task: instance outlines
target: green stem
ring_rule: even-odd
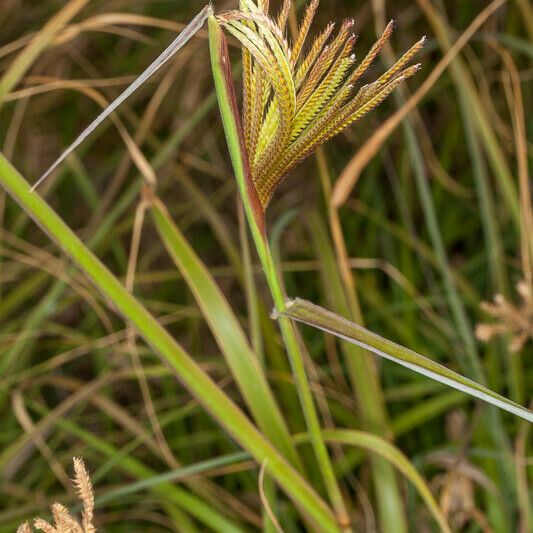
[[[242,142],[242,138],[232,82],[229,73],[229,60],[223,33],[215,17],[211,16],[209,20],[209,36],[213,74],[226,138],[237,182],[252,235],[276,309],[280,313],[285,310],[285,300],[282,289],[267,241],[264,226],[264,213],[252,196],[254,192],[247,169],[247,159]],[[327,492],[336,513],[338,522],[344,527],[349,527],[349,518],[321,432],[320,424],[308,381],[294,326],[288,318],[280,317],[280,327],[291,365],[301,405],[307,425],[312,445]]]
[[[338,211],[332,207],[331,196],[331,180],[323,148],[318,153],[318,168],[323,190],[325,202],[329,212],[330,227],[335,239],[335,256],[331,250],[331,258],[321,263],[331,265],[327,273],[329,285],[333,285],[334,298],[332,302],[337,311],[362,325],[363,317],[357,292],[356,278],[348,266],[348,259],[343,232]],[[363,428],[380,436],[390,438],[391,433],[388,424],[386,408],[379,376],[379,370],[375,361],[371,354],[357,346],[342,342],[341,347],[352,387],[359,407]],[[382,457],[370,456],[370,462],[377,503],[380,526],[384,533],[398,533],[407,531],[407,525],[400,491],[394,470]],[[327,235],[315,222],[313,225],[312,236],[317,249],[322,256],[333,248]]]
[[[295,329],[292,320],[280,315],[279,321],[283,339],[288,354],[302,409],[306,422],[312,446],[331,502],[335,510],[340,524],[349,524],[349,517],[333,468],[322,434],[320,423],[312,395]],[[278,314],[286,310],[286,299],[272,257],[270,247],[262,240],[255,243],[257,248],[264,248],[259,255],[264,257],[262,264],[275,307]]]

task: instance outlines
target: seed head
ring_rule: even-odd
[[[489,322],[479,323],[476,329],[476,334],[479,340],[486,342],[490,341],[494,336],[503,336],[507,341],[511,352],[515,353],[520,352],[525,345],[529,340],[533,340],[533,291],[530,284],[522,281],[516,285],[517,292],[521,300],[520,304],[515,304],[509,301],[501,294],[495,295],[493,303],[486,302],[482,302],[481,309],[487,313],[494,321]]]
[[[252,177],[261,204],[265,210],[276,188],[286,175],[322,144],[376,107],[402,82],[417,72],[419,65],[407,66],[423,46],[426,39],[420,40],[377,80],[356,89],[356,84],[370,66],[393,32],[393,21],[389,23],[382,35],[359,64],[355,65],[355,56],[352,51],[356,38],[352,31],[354,20],[349,18],[340,25],[337,35],[333,36],[334,24],[330,23],[305,51],[305,42],[320,0],[312,0],[306,9],[293,43],[289,43],[284,34],[292,0],[285,0],[277,17],[271,18],[268,13],[269,2],[265,0],[241,0],[239,10],[227,12],[217,17],[224,28],[241,42],[243,49],[243,100],[242,119],[245,145]]]

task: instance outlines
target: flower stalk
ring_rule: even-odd
[[[305,53],[304,44],[319,1],[312,0],[306,11],[292,48],[284,37],[291,1],[285,0],[276,21],[268,16],[268,0],[241,0],[240,9],[209,17],[211,60],[219,104],[230,154],[245,212],[276,310],[280,315],[280,327],[292,369],[311,442],[327,493],[341,527],[349,528],[350,520],[322,435],[319,419],[310,388],[294,325],[284,315],[286,299],[273,261],[266,234],[265,212],[276,189],[288,173],[321,145],[380,104],[396,87],[419,69],[419,65],[407,66],[424,44],[424,39],[418,42],[387,71],[375,81],[355,89],[356,84],[376,57],[392,32],[393,24],[389,24],[384,33],[357,67],[352,50],[356,39],[352,32],[353,20],[343,22],[336,36],[332,37],[334,25],[330,24]],[[225,35],[221,27],[241,42],[243,49],[243,101],[241,117],[233,84]]]
[[[236,99],[229,64],[226,39],[215,17],[209,17],[209,34],[211,54],[211,60],[218,100],[232,162],[251,232],[277,312],[285,311],[285,298],[278,278],[266,236],[264,212],[255,195],[247,157],[246,147],[243,141],[242,128],[236,108]],[[280,327],[296,382],[299,397],[313,447],[330,500],[335,510],[338,522],[344,528],[349,527],[349,519],[325,444],[322,438],[320,424],[309,385],[293,324],[289,319],[283,317],[280,321]]]

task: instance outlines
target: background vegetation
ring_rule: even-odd
[[[300,296],[364,323],[369,329],[432,358],[523,405],[530,404],[532,385],[532,223],[528,161],[532,153],[531,87],[533,47],[533,10],[527,0],[503,0],[405,120],[390,130],[374,156],[369,140],[421,85],[488,3],[432,0],[366,1],[331,0],[320,5],[313,32],[331,21],[355,16],[358,58],[365,53],[391,17],[396,20],[396,35],[370,73],[377,74],[423,35],[428,35],[421,72],[382,106],[310,158],[286,180],[271,202],[267,219],[272,248],[289,296]],[[274,513],[284,531],[302,531],[306,520],[245,452],[221,428],[154,353],[8,195],[0,193],[0,531],[14,531],[20,522],[46,513],[53,500],[75,505],[76,495],[70,481],[72,456],[83,456],[96,490],[96,527],[106,531],[232,531],[277,528],[268,515]],[[216,382],[219,388],[261,422],[243,387],[261,404],[266,385],[228,355],[239,349],[260,361],[292,435],[306,428],[277,323],[267,318],[273,304],[246,230],[214,92],[205,28],[159,73],[102,125],[39,190],[65,221]],[[403,520],[408,531],[436,531],[430,504],[407,471],[413,467],[421,474],[453,531],[531,531],[532,523],[528,485],[533,477],[529,424],[386,361],[376,361],[386,408],[385,418],[373,427],[367,404],[380,401],[381,393],[356,382],[346,346],[309,327],[299,327],[306,346],[306,369],[329,447],[336,477],[354,527],[361,531],[401,531]],[[203,5],[187,0],[46,1],[2,0],[0,8],[0,150],[27,179],[35,180],[98,112],[146,66]],[[361,429],[387,437],[406,456],[374,460],[379,443],[342,439],[331,428]],[[325,500],[327,493],[310,446],[301,434],[297,450],[308,481]],[[203,275],[202,264],[186,254],[189,244],[223,292],[195,293],[190,277]],[[152,208],[141,184],[154,179],[160,204]],[[391,485],[397,485],[402,506],[387,518]],[[252,346],[236,343],[240,323]],[[219,323],[232,309],[239,322]],[[236,77],[240,54],[231,40]],[[165,211],[183,234],[178,242]],[[182,250],[181,262],[166,249]],[[217,11],[236,3],[217,1]]]

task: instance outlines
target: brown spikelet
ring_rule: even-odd
[[[339,51],[343,48],[349,52],[354,41],[353,37],[349,34],[354,22],[351,18],[343,23],[336,38],[332,42],[332,43],[323,49],[322,53],[315,63],[309,74],[307,79],[301,91],[298,96],[298,103],[301,104],[307,100],[315,89],[322,78],[332,65]]]
[[[51,507],[52,514],[54,522],[56,529],[66,529],[66,524],[69,520],[70,516],[69,512],[67,508],[61,504],[57,503],[53,503]]]
[[[52,513],[54,520],[55,529],[59,532],[63,533],[84,533],[82,528],[74,518],[70,514],[69,510],[65,507],[58,503],[54,503],[51,507]]]
[[[93,524],[94,504],[94,496],[91,482],[89,476],[82,459],[78,458],[73,459],[75,475],[73,481],[80,499],[83,505],[82,517],[82,521],[81,525],[70,513],[66,507],[59,503],[55,503],[51,505],[52,516],[54,521],[53,525],[41,518],[37,518],[33,521],[35,529],[47,533],[95,533],[96,529]],[[31,533],[32,529],[27,521],[18,527],[17,533]]]
[[[253,103],[254,83],[252,58],[250,53],[247,49],[243,49],[243,53],[242,57],[244,86],[243,91],[243,115],[244,127],[246,138],[246,142],[248,149],[250,149],[251,143],[251,118],[252,114],[251,107]]]
[[[307,7],[302,23],[298,31],[298,34],[293,46],[292,53],[293,51],[292,58],[294,65],[298,60],[306,39],[315,14],[320,0],[312,0]]]
[[[34,522],[34,526],[38,531],[42,531],[45,533],[59,533],[59,531],[54,527],[46,521],[40,518],[36,518]]]
[[[376,81],[382,85],[383,85],[396,76],[420,51],[423,47],[426,41],[426,37],[425,36],[421,39],[410,49],[390,68]]]
[[[394,22],[390,20],[383,33],[373,46],[371,48],[367,54],[349,78],[349,83],[355,83],[366,72],[391,36],[394,28]]]
[[[335,27],[335,23],[330,23],[320,35],[314,41],[306,57],[300,64],[296,72],[296,87],[299,89],[301,85],[306,78],[311,68],[321,53],[325,44],[331,35]]]
[[[483,302],[480,308],[494,320],[491,322],[477,324],[476,335],[480,341],[487,342],[497,336],[503,336],[508,338],[510,352],[520,352],[528,340],[533,340],[533,291],[528,283],[522,281],[517,284],[516,289],[521,301],[517,306],[510,302],[500,294],[496,295],[493,303]]]
[[[277,23],[278,27],[282,30],[284,30],[287,24],[288,19],[292,5],[292,0],[284,0],[283,3],[281,10],[278,16]]]
[[[94,504],[94,495],[91,481],[82,458],[73,458],[75,474],[74,481],[79,497],[83,504],[82,519],[83,528],[85,533],[92,533],[96,531],[92,523],[93,522]]]
[[[390,22],[382,34],[361,62],[357,66],[351,52],[357,38],[353,33],[354,20],[349,18],[342,23],[337,34],[332,37],[334,24],[329,24],[304,54],[305,42],[318,6],[318,0],[312,0],[306,9],[292,48],[285,37],[284,32],[293,0],[284,0],[279,14],[275,20],[268,17],[268,1],[241,0],[241,10],[222,14],[218,18],[222,26],[240,41],[245,51],[243,55],[243,110],[245,130],[244,138],[251,170],[251,178],[261,205],[265,209],[281,180],[297,165],[323,143],[365,115],[377,106],[400,84],[416,72],[420,66],[407,66],[426,41],[420,40],[377,80],[362,87],[357,91],[353,87],[367,71],[392,34],[394,24]]]

